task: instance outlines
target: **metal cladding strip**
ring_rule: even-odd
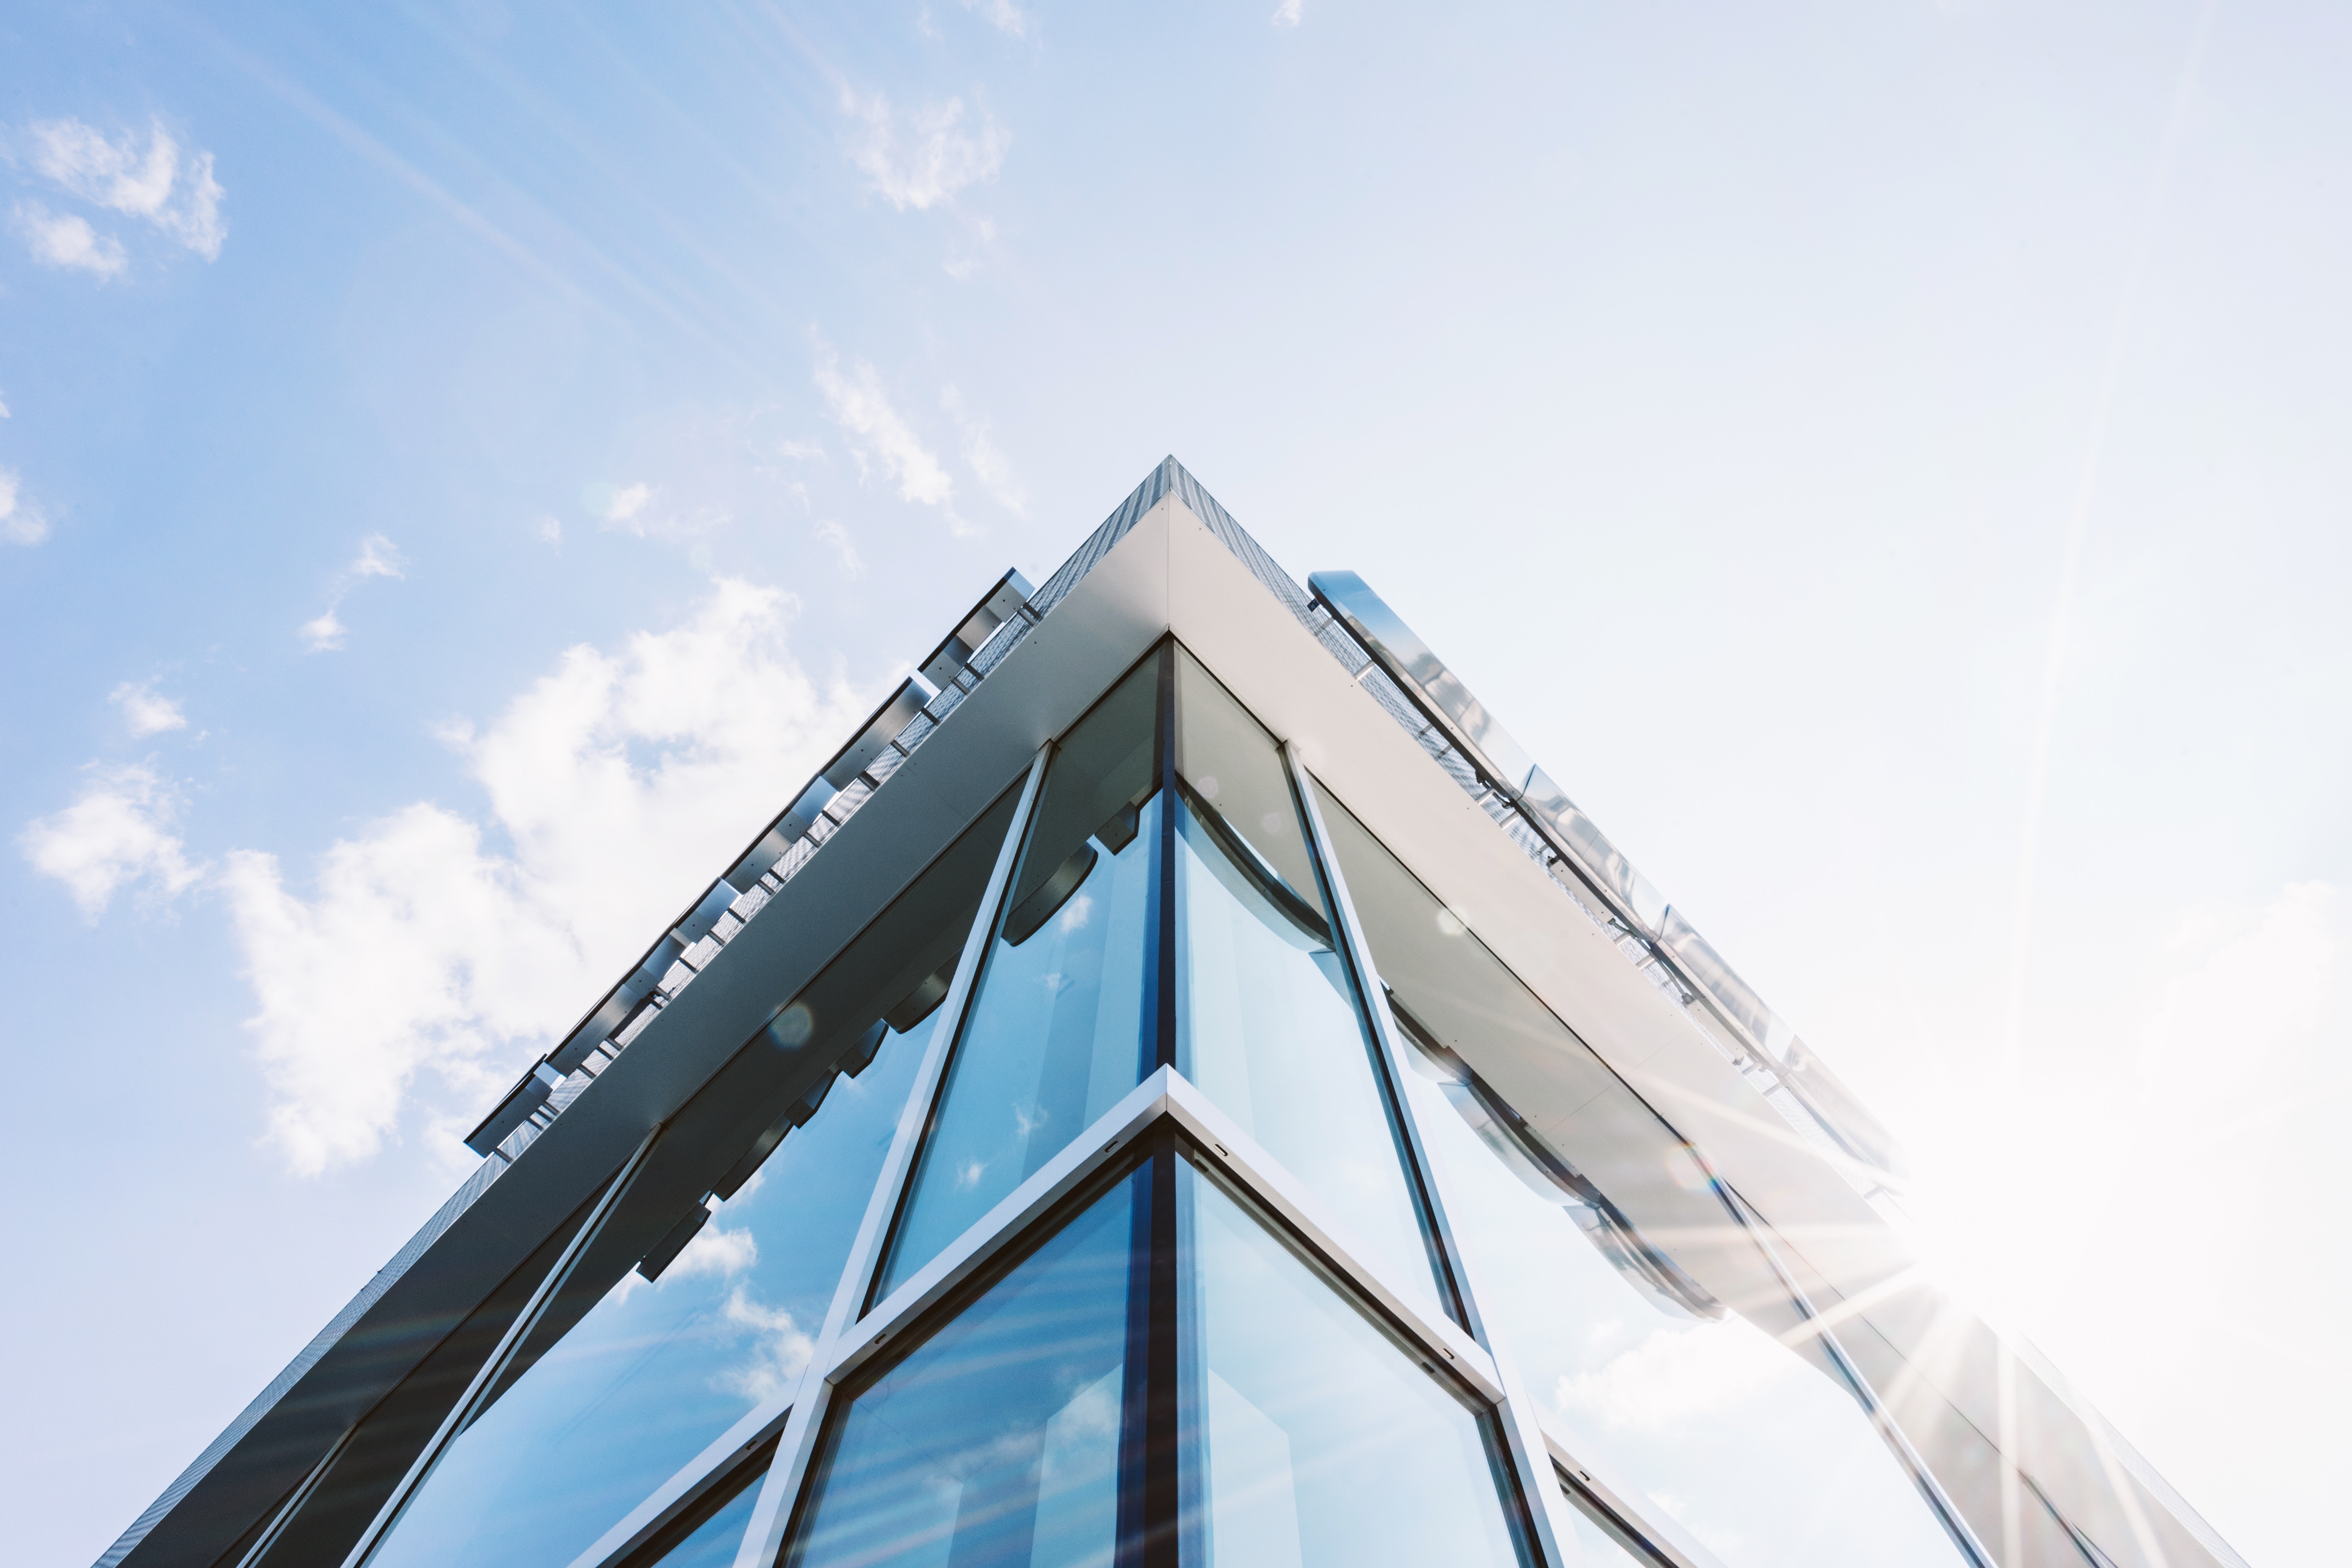
[[[474,1203],[503,1170],[503,1162],[488,1162],[479,1167],[394,1256],[131,1525],[97,1562],[94,1568],[116,1568],[253,1427],[310,1371]]]
[[[1507,805],[1488,814],[1525,821],[1536,830],[1536,843],[1514,833],[1523,848],[1547,861],[1556,854],[1579,872],[1619,925],[1644,950],[1643,960],[1655,957],[1733,1033],[1735,1046],[1753,1057],[1753,1070],[1789,1094],[1766,1096],[1800,1133],[1831,1144],[1875,1176],[1894,1173],[1904,1162],[1892,1135],[1818,1066],[1811,1083],[1784,1068],[1794,1035],[1682,915],[1665,903],[1423,640],[1353,572],[1325,572],[1310,576],[1313,594],[1436,730],[1443,732],[1471,765],[1475,776],[1459,781],[1483,802],[1496,795]]]

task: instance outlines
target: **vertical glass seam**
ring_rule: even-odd
[[[403,1513],[484,1403],[485,1394],[497,1384],[519,1347],[532,1331],[625,1196],[665,1129],[659,1123],[646,1134],[619,1172],[610,1180],[597,1203],[492,1351],[344,1560],[344,1568],[361,1568],[394,1530]]]
[[[858,1307],[879,1273],[929,1120],[908,1128],[908,1109],[928,1094],[935,1104],[956,1035],[962,1027],[990,937],[1012,889],[1013,874],[1037,805],[1052,746],[1048,742],[1032,759],[1009,826],[945,999],[934,1022],[934,1032],[867,1207],[868,1218],[861,1226],[812,1355],[795,1388],[790,1410],[737,1554],[737,1568],[767,1568],[779,1557],[798,1511],[815,1444],[831,1404],[831,1386],[823,1376],[835,1348],[858,1321]],[[887,1223],[877,1223],[873,1215],[886,1200],[889,1205]]]
[[[1398,1074],[1402,1066],[1385,994],[1315,795],[1313,782],[1294,742],[1285,742],[1282,752],[1328,898],[1343,956],[1357,977],[1361,1003],[1371,1023],[1385,1082],[1392,1090],[1399,1121],[1425,1174],[1428,1212],[1437,1245],[1443,1247],[1469,1330],[1492,1360],[1505,1394],[1493,1412],[1503,1460],[1515,1479],[1517,1521],[1537,1560],[1558,1565],[1580,1561],[1553,1510],[1569,1505],[1551,1485],[1551,1458],[1516,1367],[1480,1314],[1465,1256],[1446,1218],[1443,1195],[1414,1113]]]
[[[1421,1215],[1426,1241],[1445,1300],[1441,1303],[1492,1352],[1469,1295],[1462,1267],[1419,1131],[1396,1073],[1396,1054],[1385,1028],[1385,995],[1367,949],[1360,952],[1355,913],[1295,746],[1286,741],[1280,751],[1297,809],[1306,827],[1309,854],[1334,925],[1335,949],[1355,989],[1359,1016],[1366,1032],[1376,1084],[1389,1105],[1397,1152]]]
[[[1154,1055],[1146,1064],[1146,1075],[1152,1068],[1176,1066],[1178,1054],[1177,870],[1176,867],[1177,814],[1176,764],[1178,751],[1174,641],[1164,638],[1156,655],[1159,660],[1155,744],[1156,774],[1160,799],[1158,845],[1152,865],[1154,882],[1151,903],[1154,929],[1150,934],[1154,959]]]

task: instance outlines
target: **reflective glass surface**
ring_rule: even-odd
[[[1655,1559],[1629,1548],[1596,1519],[1572,1489],[1562,1487],[1569,1505],[1564,1510],[1572,1536],[1563,1546],[1571,1555],[1569,1568],[1657,1568]]]
[[[1148,1170],[1126,1180],[1078,1215],[916,1350],[839,1408],[785,1561],[798,1568],[1098,1568],[1112,1562],[1118,1526],[1118,1485],[1133,1218]]]
[[[1178,767],[1181,781],[1178,840],[1179,1068],[1385,1262],[1397,1283],[1452,1308],[1407,1172],[1407,1155],[1341,959],[1282,761],[1272,737],[1207,672],[1179,649]]]
[[[1150,1045],[1145,1009],[1152,927],[1152,855],[1160,837],[1154,761],[1158,662],[1147,660],[1079,723],[1056,751],[962,1034],[950,1058],[935,1112],[876,1292],[876,1300],[913,1274],[1142,1080]]]
[[[1190,1560],[1219,1568],[1371,1568],[1433,1564],[1520,1568],[1528,1562],[1510,1519],[1486,1418],[1475,1412],[1213,1184],[1185,1165],[1179,1190],[1191,1238],[1186,1302],[1192,1321],[1193,1441],[1185,1447],[1189,1495],[1204,1499],[1188,1542]]]
[[[675,1545],[652,1556],[631,1560],[631,1568],[729,1568],[733,1563],[754,1510],[765,1466],[754,1467],[743,1479],[743,1484],[726,1503]]]
[[[1533,1191],[1497,1161],[1430,1086],[1423,1126],[1456,1237],[1470,1255],[1481,1307],[1530,1392],[1578,1452],[1603,1464],[1733,1568],[1877,1568],[1895,1564],[1955,1564],[1958,1552],[1853,1398],[1822,1372],[1735,1312],[1713,1321],[1676,1314],[1608,1258],[1568,1206]]]
[[[1788,1300],[1673,1131],[1336,800],[1318,797],[1383,982],[1392,987],[1414,1071],[1405,1078],[1440,1194],[1487,1325],[1549,1421],[1611,1484],[1680,1526],[1731,1568],[1850,1568],[1958,1563],[1958,1552],[1847,1386],[1713,1297],[1644,1226],[1709,1264],[1717,1289],[1736,1289],[1748,1310],[1793,1318]],[[1476,1068],[1538,1085],[1547,1105],[1581,1107],[1535,1133]]]
[[[904,1103],[926,1036],[887,1034],[876,1057],[859,1076],[836,1079],[813,1120],[791,1134],[654,1282],[631,1270],[455,1441],[371,1561],[371,1568],[451,1568],[455,1565],[561,1568],[755,1405],[790,1388],[812,1350]]]

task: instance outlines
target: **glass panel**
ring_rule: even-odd
[[[1133,1226],[1148,1167],[1104,1195],[839,1412],[786,1561],[796,1568],[1076,1568],[1112,1562],[1118,1526],[1118,1459]]]
[[[1589,1504],[1573,1488],[1563,1485],[1561,1489],[1569,1503],[1567,1514],[1572,1539],[1562,1545],[1572,1553],[1569,1568],[1656,1568],[1656,1560],[1647,1553],[1634,1552],[1595,1518]]]
[[[1180,1168],[1180,1197],[1191,1239],[1190,1339],[1199,1348],[1192,1382],[1198,1440],[1186,1446],[1187,1495],[1207,1499],[1191,1555],[1213,1568],[1379,1568],[1379,1564],[1526,1565],[1529,1561],[1498,1487],[1507,1487],[1487,1419],[1465,1405],[1223,1192],[1187,1165]]]
[[[875,1300],[913,1274],[1142,1080],[1150,1049],[1145,1011],[1152,907],[1151,852],[1159,838],[1154,748],[1159,659],[1139,666],[1070,732],[1057,751],[964,1030],[955,1049]]]
[[[1450,1293],[1408,1175],[1408,1158],[1346,970],[1333,945],[1332,928],[1275,740],[1190,655],[1179,648],[1177,731],[1181,803],[1177,854],[1180,996],[1179,1068],[1317,1196],[1387,1266],[1392,1279],[1452,1309]]]
[[[448,1568],[451,1564],[563,1565],[755,1405],[789,1389],[811,1353],[925,1045],[920,1035],[889,1035],[863,1074],[835,1081],[814,1119],[786,1140],[653,1282],[632,1270],[457,1440],[371,1562],[371,1568]]]
[[[718,1510],[667,1551],[656,1547],[630,1560],[630,1568],[730,1568],[747,1530],[768,1466],[762,1462],[747,1467],[736,1481],[737,1489]],[[772,1459],[772,1444],[767,1453]]]
[[[1677,1137],[1348,812],[1320,793],[1334,847],[1418,1068],[1406,1081],[1453,1233],[1464,1251],[1487,1326],[1572,1450],[1676,1521],[1730,1568],[1864,1568],[1956,1563],[1958,1552],[1849,1391],[1826,1370],[1716,1300],[1633,1215],[1677,1215],[1683,1250],[1713,1247],[1717,1271],[1743,1270],[1758,1312],[1774,1306],[1760,1257],[1731,1225]],[[1545,1104],[1583,1107],[1546,1122],[1540,1136],[1465,1058],[1539,1083]]]

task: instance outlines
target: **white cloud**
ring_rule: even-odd
[[[414,1114],[432,1131],[463,1132],[499,1089],[636,956],[653,933],[777,807],[778,780],[799,780],[864,713],[869,694],[838,686],[821,691],[790,655],[783,635],[793,603],[780,591],[723,578],[684,625],[633,637],[617,651],[575,646],[480,733],[463,724],[444,731],[488,796],[480,819],[425,801],[400,809],[327,850],[309,896],[289,887],[275,856],[244,851],[226,858],[220,878],[258,1011],[249,1021],[271,1096],[268,1139],[292,1169],[308,1174],[369,1157]]]
[[[110,695],[110,700],[121,707],[130,734],[134,738],[185,728],[187,721],[178,701],[157,694],[148,683],[122,682]]]
[[[639,516],[651,498],[651,489],[647,483],[641,481],[631,485],[614,489],[604,514],[606,521],[617,524],[627,524]]]
[[[310,652],[339,651],[343,646],[348,629],[340,620],[335,608],[331,607],[319,616],[302,624],[299,630]]]
[[[727,1321],[759,1335],[751,1360],[720,1374],[718,1385],[757,1404],[784,1393],[796,1382],[814,1353],[814,1342],[787,1310],[767,1307],[751,1297],[743,1284],[735,1286],[723,1310]]]
[[[1612,1427],[1643,1429],[1668,1428],[1690,1416],[1730,1409],[1800,1364],[1795,1356],[1742,1319],[1730,1316],[1720,1321],[1657,1328],[1642,1342],[1591,1371],[1559,1377],[1555,1394],[1561,1410],[1586,1412]]]
[[[37,544],[47,536],[50,525],[47,515],[22,494],[20,476],[15,470],[0,468],[0,542],[26,545]]]
[[[11,412],[4,398],[0,398],[0,418],[7,418],[12,416]]]
[[[897,479],[898,494],[908,500],[941,509],[953,531],[963,533],[970,530],[953,509],[953,483],[936,455],[923,444],[892,404],[873,366],[860,361],[852,374],[844,374],[835,353],[821,344],[814,378],[826,399],[829,413],[844,428],[862,475],[871,464],[878,464]]]
[[[1302,0],[1281,0],[1271,18],[1272,26],[1296,27],[1301,23]]]
[[[309,652],[338,651],[343,647],[349,628],[339,619],[340,605],[355,584],[372,578],[404,579],[404,563],[395,544],[387,536],[379,532],[363,537],[357,557],[338,574],[331,586],[329,605],[319,616],[300,626],[299,630]]]
[[[816,524],[815,532],[835,549],[845,574],[854,578],[863,574],[863,561],[846,530],[838,521],[824,521]]]
[[[142,881],[158,900],[167,900],[196,882],[204,868],[188,863],[183,841],[172,831],[179,805],[175,790],[147,766],[135,764],[92,770],[90,779],[71,806],[30,823],[18,838],[23,854],[37,871],[63,882],[88,921],[95,921],[106,910],[117,890]]]
[[[85,202],[151,222],[179,244],[211,259],[217,259],[226,229],[218,211],[224,191],[215,177],[213,154],[198,152],[185,161],[186,178],[182,180],[183,156],[177,142],[159,124],[151,125],[146,149],[142,153],[134,132],[114,142],[77,119],[34,122],[30,130],[35,170]]]
[[[986,492],[1006,510],[1017,515],[1024,515],[1028,499],[1025,489],[1014,474],[1009,460],[990,437],[986,422],[970,414],[958,390],[950,384],[942,391],[942,403],[961,427],[964,458]]]
[[[691,1239],[663,1274],[662,1283],[709,1273],[729,1278],[751,1267],[758,1259],[757,1237],[750,1230],[730,1230],[715,1224],[708,1224]]]
[[[1014,37],[1024,37],[1034,19],[1009,0],[962,0],[966,9],[973,11],[1000,30]]]
[[[560,520],[550,514],[543,515],[539,519],[535,528],[536,537],[550,545],[560,546],[562,540],[562,525]]]
[[[976,136],[963,129],[965,106],[959,97],[909,111],[902,135],[898,113],[881,94],[866,100],[845,87],[840,105],[856,126],[850,150],[851,161],[895,208],[924,210],[950,199],[959,190],[996,177],[1012,137],[982,107]]]
[[[127,269],[127,256],[119,240],[97,234],[86,219],[77,215],[55,215],[38,202],[26,202],[14,208],[17,225],[34,259],[48,267],[88,271],[102,279],[118,276]]]
[[[360,553],[348,569],[349,575],[355,580],[376,576],[404,579],[403,563],[396,546],[383,533],[373,533],[363,538]]]

